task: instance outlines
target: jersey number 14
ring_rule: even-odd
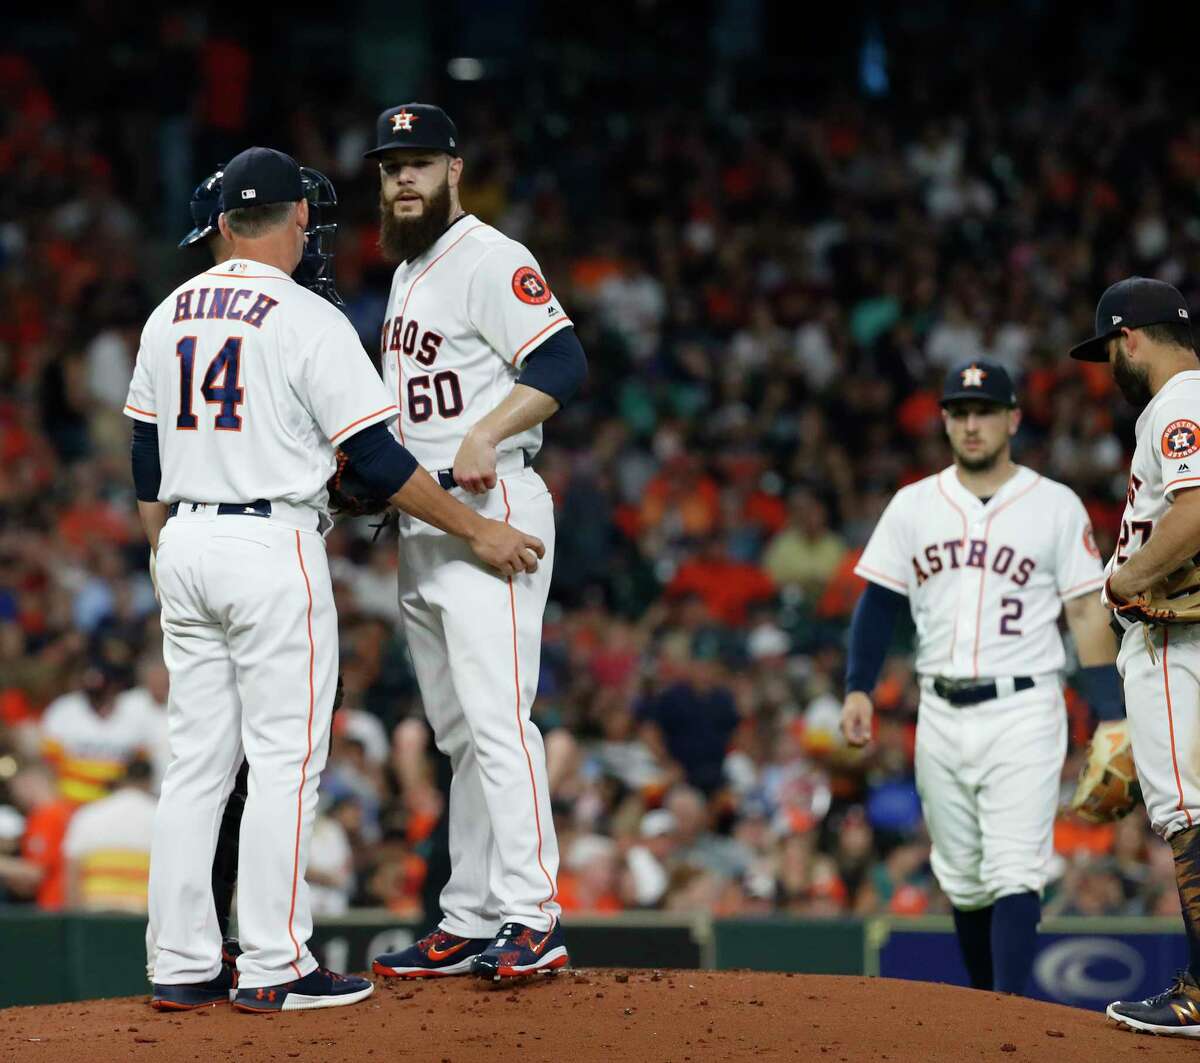
[[[225,342],[210,363],[204,375],[200,390],[206,403],[220,406],[213,425],[217,431],[241,431],[243,421],[237,410],[244,400],[244,388],[239,386],[241,337],[231,336]],[[178,341],[176,349],[180,367],[180,412],[176,419],[176,428],[180,430],[197,430],[198,418],[193,412],[193,389],[194,369],[197,340],[196,336],[187,336]]]

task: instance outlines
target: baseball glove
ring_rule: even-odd
[[[335,515],[351,517],[371,516],[383,513],[389,509],[388,498],[381,495],[356,472],[348,456],[339,448],[336,452],[337,468],[327,482],[330,509]]]
[[[1127,721],[1104,721],[1096,727],[1088,752],[1088,758],[1081,771],[1076,789],[1070,808],[1086,821],[1097,824],[1111,822],[1128,814],[1142,798],[1134,764]]]
[[[1116,598],[1109,587],[1108,594],[1116,613],[1130,620],[1151,624],[1200,623],[1200,568],[1189,562],[1136,598],[1124,600]]]

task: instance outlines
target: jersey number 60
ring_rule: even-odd
[[[428,420],[432,416],[435,398],[438,412],[442,418],[454,418],[461,414],[465,407],[457,374],[449,369],[433,375],[417,375],[408,380],[408,407],[410,419],[413,423],[420,423]]]
[[[208,366],[201,385],[201,393],[207,403],[220,405],[214,424],[215,430],[230,431],[241,431],[243,418],[237,412],[244,399],[244,389],[239,385],[241,337],[232,336],[227,339]],[[180,430],[197,430],[198,418],[193,412],[193,379],[197,338],[192,335],[178,340],[176,351],[180,366],[180,412],[176,419],[176,428]],[[223,380],[219,387],[216,382],[219,375]]]

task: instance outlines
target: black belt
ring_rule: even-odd
[[[941,677],[934,677],[933,684],[934,692],[952,705],[960,706],[976,704],[997,698],[998,694],[997,683],[991,682],[968,685],[969,681],[948,679]],[[1014,693],[1033,688],[1036,684],[1033,678],[1025,676],[1014,677]]]
[[[270,501],[262,499],[247,503],[222,503],[217,506],[217,515],[251,515],[266,518],[271,518],[272,510]],[[176,515],[181,505],[192,506],[193,511],[205,503],[198,503],[186,501],[169,503],[168,510],[168,519]]]
[[[453,490],[459,486],[454,478],[452,468],[439,470],[434,474],[435,478],[441,487],[446,490]],[[528,450],[522,450],[525,468],[531,467],[533,461],[533,457]]]

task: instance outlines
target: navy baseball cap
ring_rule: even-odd
[[[384,110],[377,118],[376,129],[377,146],[363,154],[368,158],[398,149],[422,149],[444,152],[455,157],[459,156],[457,131],[454,123],[441,108],[430,104],[410,103]]]
[[[944,406],[950,402],[971,400],[989,402],[1008,407],[1015,407],[1017,403],[1016,393],[1010,376],[1003,366],[990,360],[976,359],[953,368],[947,374],[940,403]]]
[[[300,201],[306,197],[299,165],[292,157],[270,148],[252,147],[235,156],[226,166],[222,175],[221,206],[223,213],[241,208]]]
[[[1095,362],[1107,362],[1106,341],[1125,328],[1133,329],[1150,325],[1182,321],[1190,325],[1188,306],[1181,293],[1173,285],[1154,279],[1134,276],[1120,281],[1110,286],[1102,295],[1097,305],[1095,319],[1095,336],[1071,348],[1070,358]]]

